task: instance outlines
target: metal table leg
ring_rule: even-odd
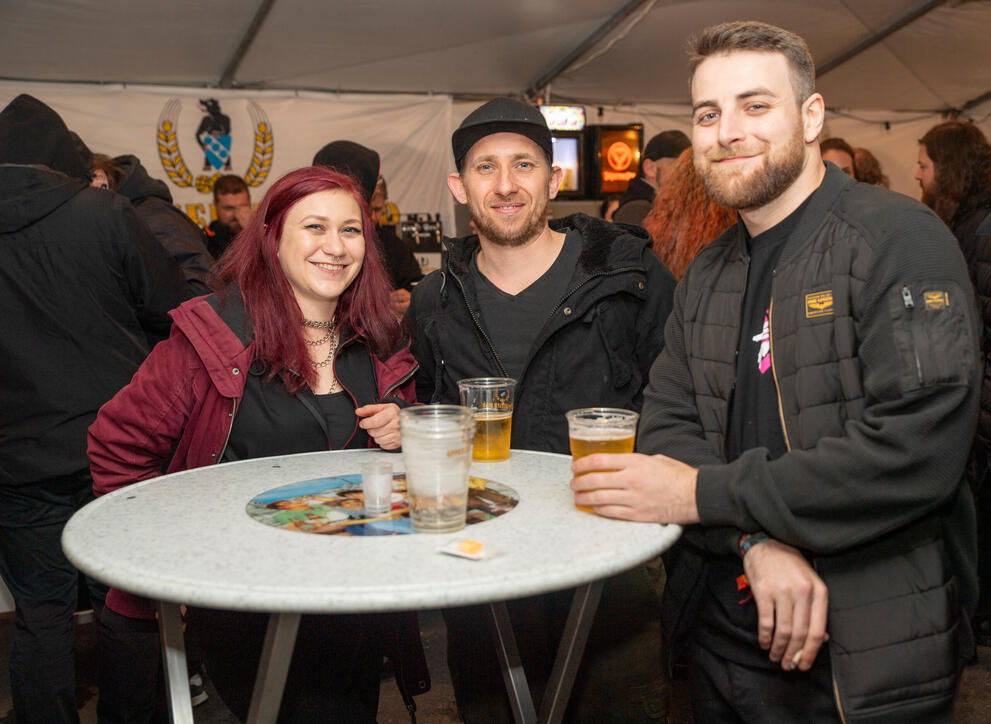
[[[194,724],[185,654],[180,604],[158,602],[159,627],[168,704],[171,720],[177,724]]]
[[[297,613],[271,614],[268,625],[247,719],[247,724],[260,724],[274,722],[277,718],[299,626],[301,615]]]
[[[540,721],[547,724],[556,724],[562,721],[588,637],[604,584],[604,579],[578,587],[575,591],[568,617],[549,680],[541,702]]]
[[[489,603],[494,625],[494,633],[497,652],[515,721],[519,724],[535,724],[537,720],[535,708],[518,651],[511,622],[505,602]]]

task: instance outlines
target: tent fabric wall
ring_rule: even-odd
[[[202,98],[216,98],[231,121],[231,173],[244,174],[252,157],[252,122],[261,114],[272,127],[271,173],[251,194],[256,203],[271,181],[290,170],[309,164],[315,151],[333,139],[351,139],[375,149],[382,155],[382,173],[388,180],[390,197],[403,212],[441,213],[446,232],[454,231],[454,203],[444,181],[454,168],[450,148],[450,133],[481,102],[454,102],[449,95],[391,95],[203,89],[195,90],[183,87],[29,83],[0,83],[0,107],[22,92],[31,93],[54,108],[93,151],[116,155],[132,153],[138,156],[152,176],[166,180],[177,204],[201,222],[210,221],[212,197],[208,191],[174,185],[160,162],[158,128],[168,103],[178,101],[177,143],[192,177],[217,174],[217,169],[202,170],[204,158],[194,136],[203,113],[196,107]],[[828,112],[823,135],[843,137],[854,146],[866,146],[879,158],[894,190],[919,198],[919,190],[914,178],[918,139],[942,118],[937,113],[880,111]],[[644,123],[646,138],[673,127],[691,133],[689,106],[673,104],[636,104],[619,106],[585,106],[589,123]],[[967,115],[991,138],[991,99],[970,110]]]
[[[273,180],[293,169],[310,164],[316,151],[331,140],[348,139],[377,150],[382,158],[382,173],[387,179],[390,197],[403,213],[416,212],[440,213],[447,229],[453,222],[453,202],[442,180],[454,165],[450,158],[450,96],[440,95],[376,95],[273,91],[232,91],[146,86],[136,87],[63,84],[0,83],[0,108],[22,92],[32,94],[53,108],[93,151],[113,156],[130,153],[139,157],[151,176],[166,180],[176,204],[201,223],[210,223],[212,198],[208,184],[196,189],[196,179],[222,173],[247,174],[254,160],[270,160],[269,172],[262,181],[259,173],[251,174],[260,184],[251,189],[252,201],[257,204]],[[204,170],[204,157],[195,136],[205,113],[197,107],[201,99],[217,99],[222,113],[230,118],[230,170],[212,168]],[[171,119],[175,126],[175,145],[194,185],[181,186],[169,177],[161,159],[159,129],[162,119]],[[262,122],[271,130],[270,147],[258,152],[257,127]]]

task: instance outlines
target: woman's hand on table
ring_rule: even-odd
[[[393,403],[377,403],[356,408],[355,412],[359,419],[359,426],[367,432],[378,446],[384,450],[390,450],[400,448],[401,442],[399,424],[399,406]]]

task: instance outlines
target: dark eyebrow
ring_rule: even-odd
[[[743,100],[757,96],[769,96],[777,99],[777,95],[766,87],[757,87],[742,92],[736,95],[737,100]],[[715,100],[703,100],[693,105],[693,113],[704,107],[719,107]]]
[[[539,160],[537,156],[528,152],[515,153],[511,158],[512,161],[524,160],[537,161]],[[497,157],[493,154],[488,154],[490,155],[481,156],[472,160],[473,163],[488,162],[496,161]]]

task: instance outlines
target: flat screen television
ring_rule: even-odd
[[[560,167],[563,173],[558,198],[579,198],[585,196],[584,140],[581,132],[571,132],[557,131],[552,133],[553,155],[553,165]]]

